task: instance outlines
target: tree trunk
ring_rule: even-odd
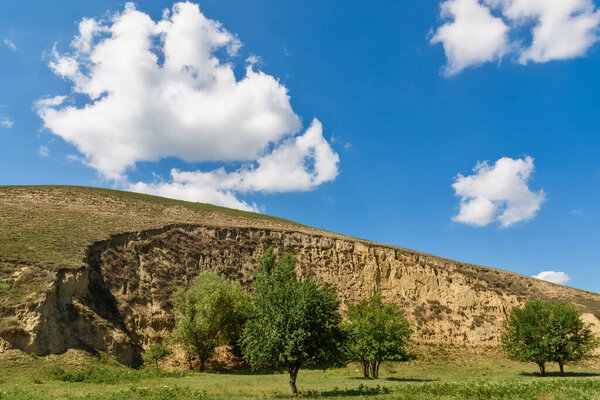
[[[296,380],[298,372],[300,368],[299,366],[290,366],[288,367],[289,373],[289,381],[292,393],[296,395],[298,391],[297,392]]]
[[[189,352],[187,353],[188,365],[189,369],[191,370],[193,369],[192,358],[191,353]]]
[[[199,371],[203,371],[205,366],[206,358],[207,357],[199,356],[199,360],[200,364],[199,367]]]
[[[542,363],[538,363],[538,365],[540,369],[541,375],[544,376],[546,375],[545,364],[546,363],[540,362]]]
[[[158,364],[158,359],[155,359],[156,374],[157,372],[157,375],[159,371]]]
[[[369,365],[368,361],[362,361],[363,369],[364,378],[367,379],[369,379]]]
[[[560,370],[560,372],[563,376],[564,374],[564,363],[562,362],[558,362]]]
[[[371,375],[373,378],[374,379],[378,379],[379,377],[379,368],[380,362],[378,361],[373,361],[372,363],[371,361],[370,369]]]

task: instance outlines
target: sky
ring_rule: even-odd
[[[26,1],[0,3],[0,185],[61,184],[116,188],[267,213],[331,231],[422,251],[466,262],[499,268],[600,293],[600,137],[599,133],[600,5],[592,0],[311,1],[204,0],[199,3],[163,1]]]

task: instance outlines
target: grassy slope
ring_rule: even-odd
[[[280,227],[302,227],[294,222],[262,214],[247,212],[205,204],[187,202],[128,192],[87,187],[57,186],[5,186],[0,188],[0,260],[14,260],[52,267],[63,267],[81,264],[86,246],[95,241],[106,239],[112,234],[160,227],[172,223],[205,223],[219,225],[234,225],[249,226],[254,225]]]
[[[383,363],[380,380],[362,380],[357,365],[327,370],[301,370],[298,380],[301,397],[345,399],[367,398],[372,399],[411,399],[416,400],[435,399],[545,399],[587,399],[600,397],[600,376],[591,366],[570,366],[567,371],[572,375],[565,377],[551,376],[543,378],[534,374],[535,366],[511,362],[489,354],[484,358],[469,357],[468,362],[452,357],[448,359],[435,355],[436,362]],[[38,358],[15,351],[0,355],[0,399],[49,399],[53,398],[90,399],[243,399],[290,398],[286,374],[278,373],[254,374],[246,370],[219,372],[190,372],[168,373],[158,377],[150,370],[135,371],[117,365],[106,357],[97,357],[72,350],[63,355]],[[69,371],[83,370],[92,368],[96,371],[85,382],[63,382],[49,374],[53,366]],[[465,349],[456,348],[457,353]]]

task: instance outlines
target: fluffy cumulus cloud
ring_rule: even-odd
[[[449,0],[441,4],[441,18],[452,20],[439,28],[431,39],[431,44],[442,43],[448,60],[445,72],[450,75],[458,72],[466,67],[500,59],[509,49],[508,28],[501,18],[494,17],[488,8],[481,4],[476,0]]]
[[[467,176],[458,174],[452,186],[456,195],[461,198],[459,213],[453,217],[453,221],[478,226],[485,226],[497,220],[505,228],[518,222],[530,220],[536,215],[545,199],[544,191],[534,192],[529,189],[528,182],[534,170],[534,162],[532,158],[514,159],[505,157],[496,161],[494,165],[490,165],[487,161],[478,163],[473,170],[474,174]]]
[[[571,279],[567,274],[563,272],[551,271],[543,271],[538,274],[533,276],[535,278],[553,283],[560,284],[564,284],[568,283]]]
[[[499,60],[508,53],[521,63],[535,62],[539,63],[572,58],[584,55],[593,44],[598,41],[598,30],[600,23],[600,12],[591,0],[446,0],[441,3],[441,19],[445,22],[435,31],[431,43],[442,43],[448,60],[446,71],[449,75],[457,73],[467,67],[476,65],[489,61]]]
[[[301,121],[292,108],[287,89],[275,78],[257,69],[259,58],[251,55],[238,77],[233,63],[241,46],[240,40],[217,21],[206,18],[195,3],[175,3],[172,10],[165,10],[161,20],[155,21],[129,3],[122,12],[103,20],[85,19],[80,22],[78,35],[72,40],[70,53],[60,53],[54,48],[50,56],[49,66],[54,73],[72,84],[73,94],[42,98],[36,104],[37,111],[48,130],[74,145],[82,154],[85,163],[99,172],[104,178],[116,181],[134,190],[190,200],[208,202],[245,209],[257,209],[238,199],[240,192],[285,192],[311,189],[337,177],[339,159],[323,136],[321,123],[316,119],[304,133]],[[241,166],[231,171],[222,168],[206,171],[172,171],[168,181],[128,183],[127,173],[139,162],[155,162],[168,157],[174,157],[190,163],[221,162]]]
[[[316,118],[304,134],[288,139],[271,152],[257,159],[256,163],[229,173],[223,168],[207,172],[199,171],[186,172],[172,169],[170,182],[144,183],[140,182],[130,185],[130,190],[163,196],[192,200],[201,198],[208,202],[245,210],[256,211],[256,205],[250,205],[237,199],[234,193],[241,193],[261,191],[270,193],[309,190],[323,183],[334,179],[337,175],[338,156],[323,138],[321,124]],[[309,159],[314,163],[310,167],[305,164]]]

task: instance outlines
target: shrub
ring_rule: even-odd
[[[79,369],[67,369],[55,366],[48,369],[46,373],[49,379],[72,383],[79,382],[102,384],[113,384],[121,382],[136,382],[142,379],[157,377],[153,372],[146,370],[140,370],[125,368],[111,367],[107,367]],[[177,377],[185,376],[185,373],[179,372],[162,372],[160,376]]]
[[[187,290],[179,289],[174,293],[173,300],[176,316],[175,328],[172,335],[174,341],[180,343],[189,353],[193,352],[197,355],[200,362],[199,370],[203,369],[207,360],[213,356],[215,348],[222,345],[235,343],[240,335],[245,299],[239,282],[230,282],[225,278],[212,272],[203,272],[196,279],[194,285]]]

